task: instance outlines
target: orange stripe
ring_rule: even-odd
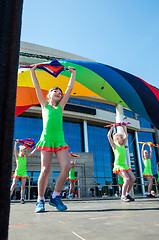
[[[16,105],[16,106],[20,106],[35,105],[39,104],[39,101],[38,101],[36,93],[35,88],[25,87],[17,87]],[[48,92],[47,90],[42,90],[42,92],[44,96],[45,98]]]

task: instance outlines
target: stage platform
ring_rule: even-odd
[[[64,200],[64,204],[67,204],[68,210],[64,212],[59,212],[46,201],[45,207],[47,212],[41,213],[34,213],[36,201],[28,201],[24,204],[20,204],[20,202],[12,201],[11,204],[10,218],[9,233],[9,240],[77,240],[81,239],[84,240],[116,240],[114,239],[122,240],[126,239],[131,240],[142,240],[159,239],[159,198],[149,199],[142,197],[135,199],[135,202],[125,203],[120,200],[115,198],[109,199],[82,199]]]

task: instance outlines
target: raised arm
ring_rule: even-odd
[[[128,137],[127,131],[126,127],[125,127],[122,125],[125,137],[124,136],[123,143],[125,147]]]
[[[33,65],[33,66],[30,70],[33,83],[34,84],[37,96],[40,103],[43,108],[46,106],[47,102],[42,93],[38,80],[35,73],[35,69],[37,68],[37,65]]]
[[[150,149],[150,157],[149,157],[151,161],[152,155],[152,148],[150,144],[148,144]]]
[[[142,153],[142,159],[144,162],[144,152],[145,142],[142,146],[142,151],[141,149]]]
[[[69,98],[74,85],[76,73],[74,68],[70,67],[68,68],[71,73],[71,77],[66,90],[64,95],[59,104],[60,104],[62,110],[63,110],[65,106],[68,101]]]
[[[37,149],[35,148],[33,151],[26,155],[27,158],[31,156],[35,153]]]
[[[77,160],[77,156],[75,159],[74,165],[76,166]]]
[[[112,126],[109,131],[108,134],[108,139],[110,144],[113,149],[117,148],[116,147],[116,146],[112,138],[112,132],[114,128],[114,126]]]
[[[15,140],[14,151],[15,156],[16,160],[18,157],[17,144],[19,141],[20,140]]]

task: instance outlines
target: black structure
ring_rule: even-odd
[[[4,240],[8,239],[8,225],[9,221],[10,201],[10,190],[11,168],[12,157],[14,124],[15,108],[16,93],[17,79],[17,75],[19,56],[20,43],[21,21],[23,0],[0,0],[0,64],[0,155],[1,153],[0,160],[0,239]]]

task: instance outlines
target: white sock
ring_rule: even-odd
[[[126,196],[129,195],[130,195],[129,192],[126,192]]]
[[[37,201],[39,202],[41,200],[45,201],[45,198],[40,196],[38,196],[38,200]]]
[[[60,196],[60,192],[54,191],[52,195],[52,198],[56,198],[56,196]]]

